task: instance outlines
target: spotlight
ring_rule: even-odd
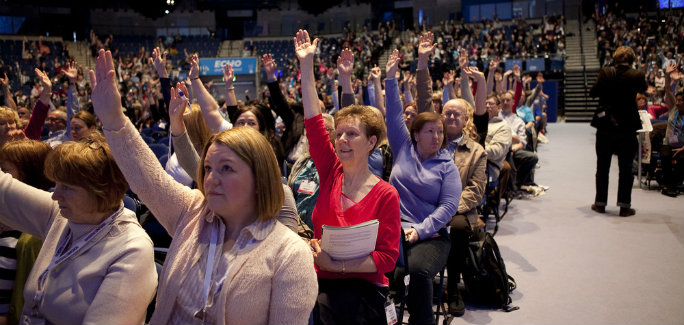
[[[165,10],[165,14],[169,14],[169,10]]]

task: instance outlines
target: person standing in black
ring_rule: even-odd
[[[596,191],[595,202],[591,207],[595,212],[604,213],[607,202],[609,173],[612,156],[618,155],[619,176],[617,204],[620,208],[619,215],[623,217],[634,215],[636,211],[631,208],[631,195],[633,180],[632,162],[638,150],[636,131],[641,128],[641,124],[635,100],[636,94],[647,89],[644,73],[631,67],[636,58],[634,51],[630,47],[620,46],[613,56],[613,67],[605,67],[600,70],[598,77],[590,92],[590,96],[599,98],[599,116],[604,121],[597,124],[596,143],[597,166],[596,177]]]

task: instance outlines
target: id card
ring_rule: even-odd
[[[300,185],[298,189],[298,193],[308,194],[310,195],[314,193],[317,187],[316,183],[312,181],[306,180],[305,180],[300,183]]]
[[[397,319],[396,308],[394,303],[392,299],[388,297],[386,302],[385,303],[385,311],[387,323],[389,325],[393,325],[397,324]]]

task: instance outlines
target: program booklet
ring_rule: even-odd
[[[379,221],[376,219],[350,226],[339,227],[324,225],[322,226],[321,245],[322,249],[331,256],[332,260],[349,260],[354,259],[368,255],[375,250],[376,243],[379,225]]]

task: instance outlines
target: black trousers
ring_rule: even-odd
[[[446,264],[449,254],[451,243],[445,228],[439,231],[439,236],[425,239],[418,242],[410,246],[407,252],[410,275],[410,280],[407,299],[407,307],[410,315],[409,320],[410,325],[434,324],[435,320],[432,308],[433,290],[433,279],[443,268]]]
[[[596,139],[597,170],[596,173],[596,188],[595,205],[600,206],[606,206],[608,198],[609,172],[612,156],[617,154],[618,158],[619,176],[617,202],[618,207],[630,208],[631,204],[631,195],[634,177],[633,172],[633,161],[638,149],[638,142],[635,132],[597,130]]]
[[[681,153],[675,157],[673,155],[673,147],[667,145],[663,145],[660,150],[661,164],[663,175],[664,186],[669,188],[676,187],[681,180],[684,173],[684,153]],[[672,158],[676,158],[674,162]]]
[[[448,299],[451,303],[453,297],[457,295],[458,291],[458,287],[457,286],[460,280],[467,252],[469,241],[473,232],[470,224],[465,215],[455,215],[450,223],[451,228],[450,232],[451,246],[447,263],[447,270],[449,277],[447,284]]]
[[[314,324],[387,324],[384,308],[384,305],[387,300],[387,296],[389,291],[387,287],[381,287],[362,279],[348,278],[350,279],[319,279],[319,292],[314,311]]]

